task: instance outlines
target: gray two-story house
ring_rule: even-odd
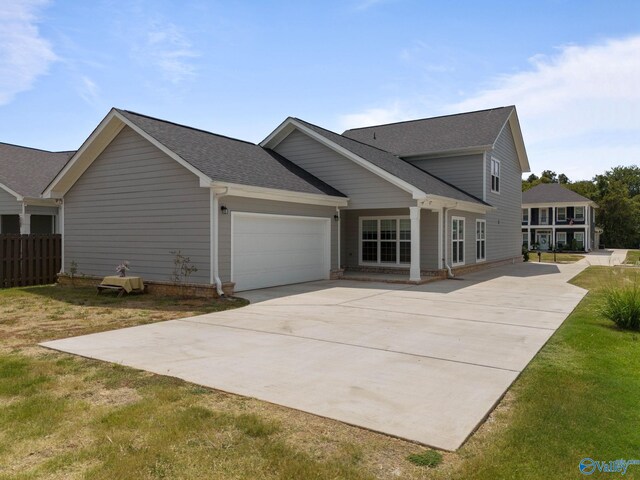
[[[173,268],[174,252],[180,250],[199,269],[189,278],[193,283],[213,285],[220,291],[222,284],[235,284],[236,291],[336,277],[345,271],[394,273],[411,282],[422,282],[426,277],[521,260],[520,219],[522,173],[530,170],[515,106],[350,130],[339,134],[290,116],[258,145],[127,111],[113,109],[46,189],[43,197],[57,199],[61,204],[64,270],[74,261],[85,275],[102,276],[111,273],[116,264],[128,259],[134,272],[149,281],[167,281]]]
[[[522,196],[522,244],[529,249],[547,250],[554,248],[578,251],[589,251],[599,246],[599,236],[602,231],[595,226],[595,211],[598,207],[596,203],[556,183],[543,184],[542,183],[524,192]]]

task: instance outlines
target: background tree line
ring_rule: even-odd
[[[525,191],[541,183],[558,183],[597,203],[599,207],[596,211],[596,224],[604,230],[601,240],[607,247],[620,248],[638,248],[640,244],[640,167],[634,166],[619,166],[595,176],[592,180],[571,181],[566,175],[547,170],[543,171],[539,178],[535,173],[522,182],[522,190]]]

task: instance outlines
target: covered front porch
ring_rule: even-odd
[[[453,268],[476,263],[476,218],[485,218],[482,213],[463,212],[454,208],[456,204],[446,207],[440,204],[426,203],[414,207],[381,209],[340,209],[339,249],[341,277],[355,280],[418,284],[449,276]],[[484,242],[481,253],[484,257]],[[484,229],[480,234],[485,235]]]

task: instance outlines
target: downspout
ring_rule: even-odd
[[[219,243],[218,233],[219,229],[219,198],[225,195],[227,191],[225,188],[225,193],[221,194],[215,193],[213,187],[210,190],[210,205],[212,216],[210,227],[210,234],[211,238],[210,247],[211,266],[210,271],[210,283],[216,285],[216,290],[220,298],[225,296],[222,288],[222,283],[219,277],[218,245]]]
[[[65,204],[64,199],[60,199],[55,202],[59,205],[60,209],[59,227],[61,236],[61,266],[60,273],[65,273]]]

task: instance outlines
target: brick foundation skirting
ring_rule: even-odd
[[[169,282],[147,281],[145,279],[146,292],[153,295],[164,296],[185,296],[211,298],[217,298],[218,294],[214,285],[192,284],[179,285],[174,283]],[[62,285],[91,286],[97,286],[102,281],[102,277],[86,276],[77,276],[72,279],[68,274],[58,274],[58,283]],[[224,282],[222,288],[225,296],[233,296],[235,283],[231,282]]]

